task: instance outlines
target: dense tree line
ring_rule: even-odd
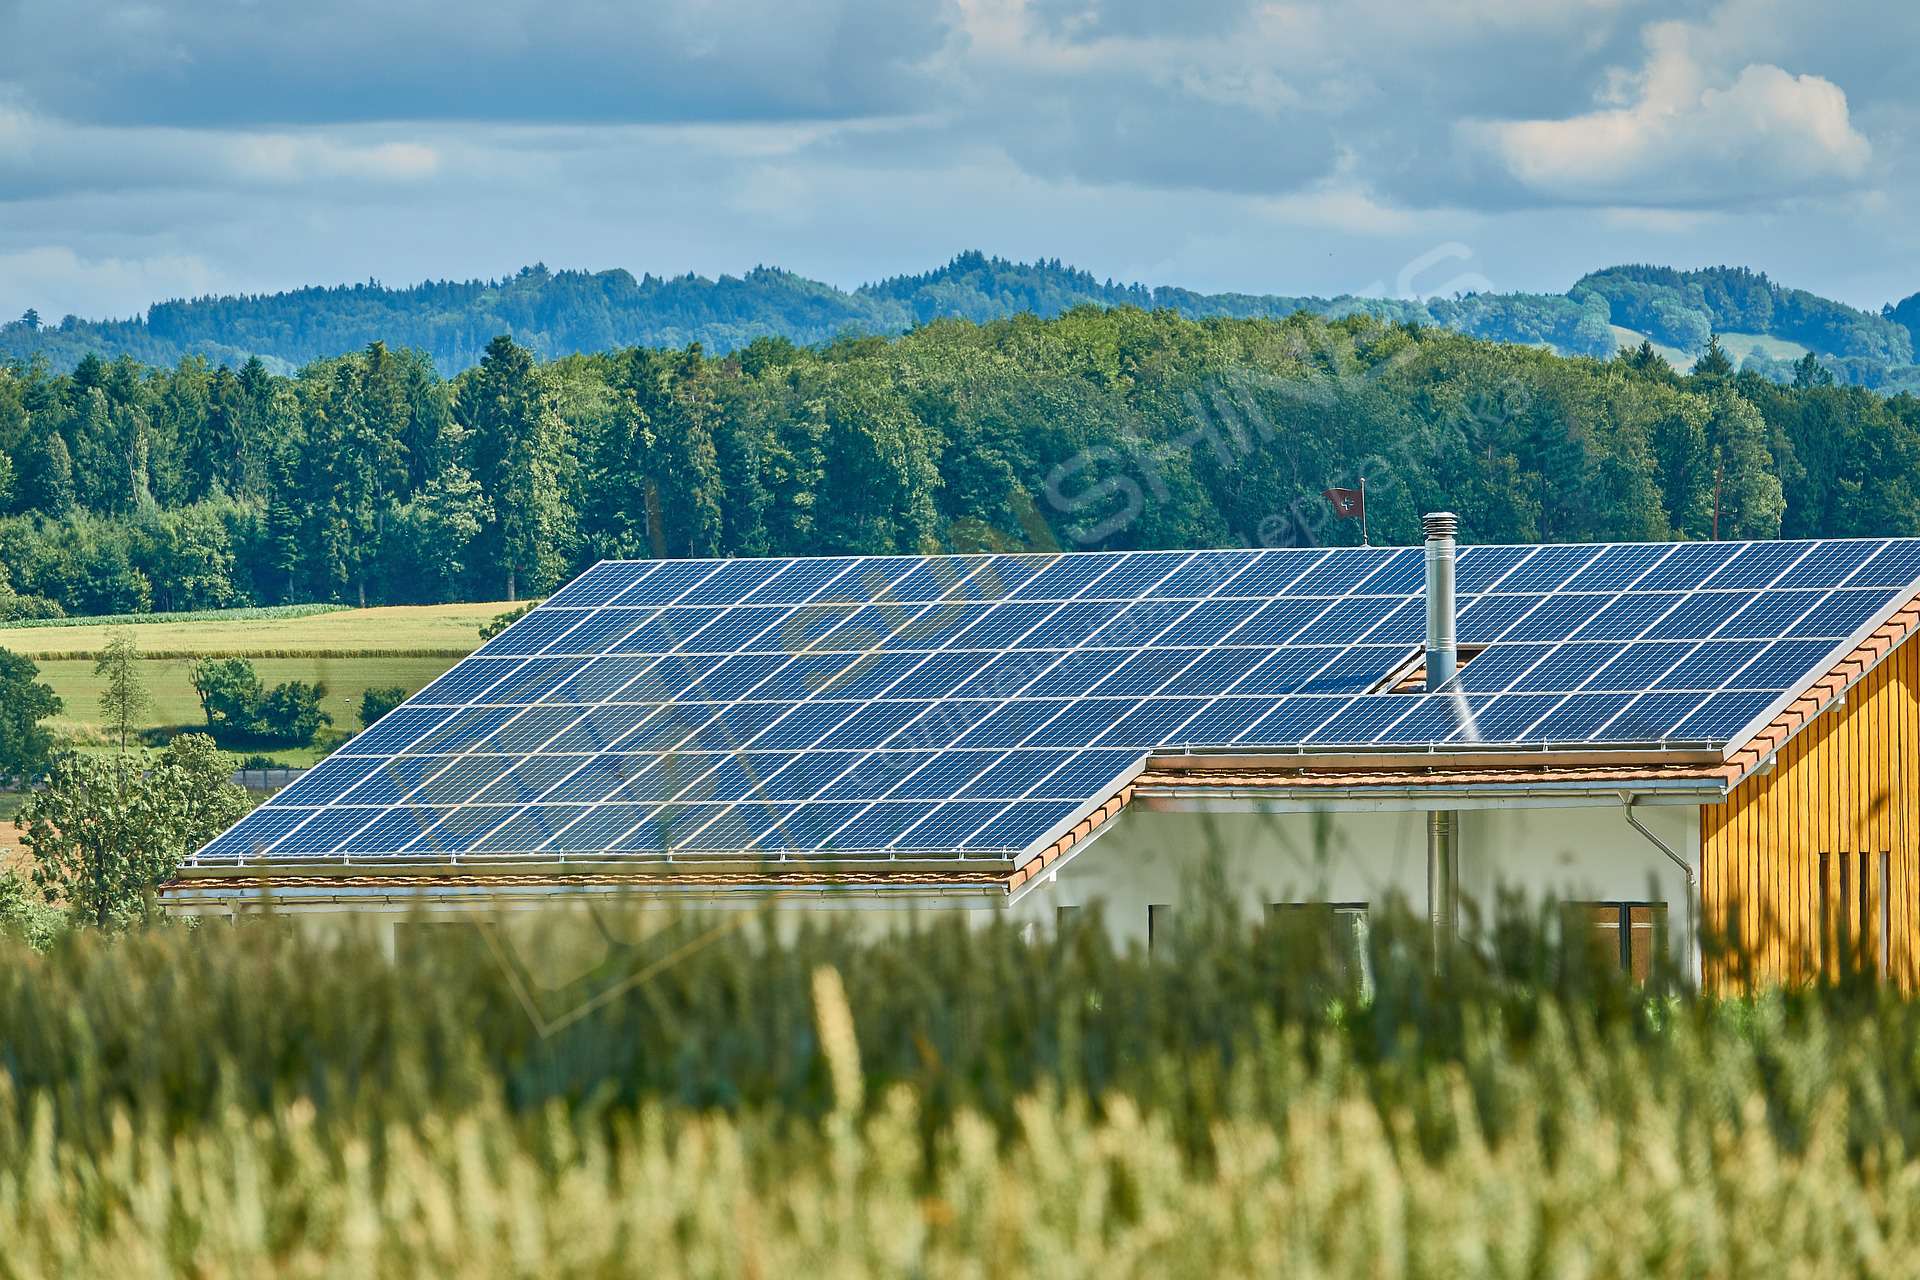
[[[371,282],[255,296],[199,298],[158,303],[143,317],[115,321],[49,320],[34,314],[0,325],[0,359],[44,356],[55,370],[72,371],[87,354],[170,366],[191,355],[238,370],[253,356],[279,374],[383,340],[392,350],[422,350],[444,377],[476,366],[493,337],[506,332],[543,360],[635,346],[682,348],[697,342],[708,353],[728,355],[765,336],[816,346],[852,334],[893,335],[946,318],[985,323],[1024,313],[1050,319],[1082,305],[1174,311],[1190,318],[1277,319],[1302,311],[1331,320],[1362,313],[1383,321],[1442,326],[1495,341],[1545,344],[1562,354],[1612,356],[1621,325],[1692,356],[1714,331],[1768,333],[1816,350],[1841,381],[1889,389],[1920,381],[1913,363],[1920,294],[1878,316],[1731,267],[1686,272],[1654,267],[1619,267],[1587,275],[1565,294],[1488,293],[1426,297],[1324,297],[1201,292],[1104,280],[1051,259],[1021,264],[971,251],[930,272],[887,279],[849,291],[766,266],[737,277],[635,277],[625,270],[553,272],[538,264],[499,280],[433,281],[398,289]],[[1792,370],[1756,362],[1761,371],[1785,380]]]
[[[1325,523],[1321,489],[1366,473],[1377,538],[1414,541],[1420,510],[1452,507],[1471,541],[1704,538],[1713,531],[1717,490],[1721,537],[1920,533],[1920,400],[1836,385],[1811,361],[1795,386],[1736,371],[1716,350],[1683,377],[1647,348],[1601,362],[1370,318],[1194,321],[1166,311],[1081,308],[1052,320],[938,321],[893,339],[846,339],[814,349],[763,338],[727,355],[638,347],[544,363],[505,336],[491,340],[478,367],[446,381],[425,356],[379,344],[278,377],[254,361],[232,371],[192,357],[165,371],[91,357],[65,375],[36,362],[0,368],[0,610],[104,614],[308,601],[421,602],[539,595],[598,557],[892,552],[983,547],[1154,547],[1351,539],[1357,530]]]

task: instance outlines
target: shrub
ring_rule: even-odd
[[[320,729],[332,723],[331,716],[320,707],[326,692],[324,684],[291,681],[264,690],[250,660],[235,658],[197,660],[190,669],[190,678],[202,704],[210,732],[223,745],[260,742],[299,746],[310,744]]]
[[[370,727],[388,712],[402,703],[407,697],[405,689],[395,686],[369,688],[364,690],[358,713],[362,728]]]

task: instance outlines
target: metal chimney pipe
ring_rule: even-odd
[[[1457,516],[1447,511],[1424,515],[1427,626],[1425,648],[1425,688],[1431,693],[1451,681],[1457,669],[1455,578]],[[1429,910],[1436,970],[1443,970],[1448,952],[1457,933],[1458,897],[1458,814],[1438,809],[1428,813],[1428,878]]]
[[[1425,581],[1427,616],[1425,655],[1426,690],[1435,691],[1453,677],[1457,666],[1457,649],[1455,623],[1455,576],[1457,516],[1449,512],[1436,512],[1423,516],[1425,539]]]

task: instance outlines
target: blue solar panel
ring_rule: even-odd
[[[1695,640],[1710,637],[1751,598],[1747,593],[1714,591],[1684,597],[1678,605],[1652,625],[1645,634],[1648,639]]]
[[[1103,741],[1104,736],[1134,705],[1133,700],[1112,698],[1090,699],[1075,701],[1053,719],[1036,730],[1025,741],[1032,746],[1072,746]]]
[[[1340,711],[1351,699],[1320,696],[1294,696],[1279,700],[1270,713],[1244,731],[1236,741],[1284,746],[1303,742],[1322,724]]]
[[[1850,638],[1858,630],[1888,608],[1899,597],[1897,592],[1878,590],[1846,590],[1832,592],[1811,609],[1786,632],[1793,637]]]
[[[1807,543],[1762,543],[1747,544],[1732,559],[1700,584],[1715,591],[1730,589],[1752,591],[1772,585],[1784,573],[1809,553]]]
[[[993,763],[951,794],[963,799],[1015,799],[1026,795],[1078,756],[1092,754],[1064,749],[1036,749],[1005,752],[987,752]],[[1065,795],[1076,798],[1084,793],[1073,789]]]
[[[542,700],[549,702],[594,703],[610,699],[653,664],[650,659],[639,656],[608,656],[595,659],[578,668],[577,672],[555,686]]]
[[[460,706],[480,699],[486,690],[521,665],[523,658],[496,659],[485,656],[476,656],[456,665],[411,700],[411,706]]]
[[[448,716],[431,730],[407,744],[407,752],[416,756],[439,756],[459,750],[469,750],[488,738],[499,727],[521,713],[517,706],[468,706]]]
[[[940,800],[962,795],[968,784],[1004,757],[1002,753],[990,750],[952,751],[934,754],[928,764],[897,784],[893,790],[884,794],[893,799]]]
[[[739,599],[739,603],[748,605],[771,604],[799,604],[810,600],[855,564],[854,559],[843,558],[787,561],[776,575]]]
[[[747,702],[731,705],[719,710],[704,724],[680,743],[678,749],[682,751],[731,751],[740,749],[756,739],[759,733],[787,713],[787,703]]]
[[[1191,556],[1191,552],[1160,552],[1156,553],[1136,553],[1128,556],[1118,565],[1087,586],[1081,594],[1083,598],[1131,601],[1139,598],[1181,566]]]
[[[792,653],[811,647],[846,621],[854,611],[854,606],[846,604],[808,604],[786,614],[773,626],[761,632],[743,647],[753,650]]]
[[[1057,555],[1005,555],[993,557],[984,568],[964,580],[948,593],[947,599],[963,598],[968,600],[997,601],[1004,599],[1020,586],[1056,560]]]
[[[1159,643],[1172,646],[1208,645],[1222,640],[1251,615],[1250,602],[1243,600],[1216,600],[1201,602],[1159,637]]]
[[[1563,587],[1569,579],[1601,554],[1601,547],[1583,546],[1543,546],[1534,551],[1498,580],[1497,590],[1502,593],[1543,593],[1555,591]]]
[[[1634,593],[1610,601],[1574,634],[1575,639],[1621,641],[1637,639],[1684,598],[1676,593],[1642,593],[1636,589]]]
[[[981,722],[1002,704],[991,700],[970,700],[944,699],[924,705],[926,709],[905,725],[888,743],[893,747],[939,749],[948,747],[975,725]]]
[[[1456,590],[1465,596],[1488,590],[1512,571],[1515,566],[1526,560],[1535,553],[1536,548],[1521,546],[1473,546],[1460,549],[1456,569]]]
[[[1239,741],[1242,734],[1274,709],[1278,699],[1253,697],[1224,697],[1215,700],[1181,728],[1176,742],[1170,745],[1205,747],[1227,746]]]
[[[1349,703],[1319,726],[1306,741],[1315,744],[1363,744],[1372,742],[1414,707],[1414,699],[1406,697],[1385,697],[1374,699],[1360,699]]]
[[[1075,601],[1063,605],[1025,635],[1021,644],[1026,648],[1070,648],[1080,645],[1091,635],[1119,615],[1123,605],[1113,602]]]
[[[1604,547],[1601,554],[1567,580],[1561,589],[1569,591],[1621,591],[1630,587],[1673,550],[1672,544],[1630,544]]]
[[[1090,692],[1097,696],[1144,696],[1157,692],[1202,654],[1199,649],[1158,649],[1138,652],[1128,657],[1110,674],[1091,687]]]
[[[1467,548],[1460,554],[1460,693],[1391,693],[1384,686],[1417,660],[1424,631],[1424,554],[1415,547],[599,564],[206,849],[205,858],[315,859],[486,855],[826,852],[883,857],[891,850],[1015,853],[1071,817],[1146,755],[1167,750],[1607,742],[1724,743],[1822,671],[1853,638],[1903,601],[1920,573],[1920,540]]]
[[[1180,741],[1180,728],[1207,705],[1207,700],[1201,698],[1179,699],[1151,699],[1136,706],[1125,714],[1097,740],[1097,745],[1103,746],[1149,748],[1163,743]]]
[[[1056,828],[1071,815],[1077,806],[1074,801],[1027,801],[1010,806],[962,843],[962,850],[1022,849],[1032,844]]]
[[[1013,599],[1061,601],[1075,597],[1092,582],[1109,571],[1123,558],[1116,553],[1096,553],[1063,557],[1009,593]]]
[[[514,806],[482,805],[456,807],[408,848],[418,854],[451,855],[469,852],[481,836],[511,817],[516,810]]]
[[[1707,741],[1724,741],[1767,711],[1778,698],[1774,693],[1722,693],[1710,696],[1677,726],[1673,735],[1680,740]]]
[[[1149,597],[1194,599],[1211,596],[1256,558],[1256,553],[1248,551],[1225,551],[1199,554],[1157,584],[1146,593]]]
[[[1312,622],[1325,612],[1330,602],[1322,599],[1290,599],[1268,603],[1225,638],[1225,643],[1233,645],[1272,646],[1284,644],[1298,637],[1304,642],[1312,639]]]
[[[1489,644],[1501,639],[1516,639],[1509,632],[1544,601],[1545,596],[1530,595],[1488,595],[1468,604],[1462,609],[1457,622],[1457,638],[1460,643]],[[1544,640],[1558,639],[1563,632],[1537,637]],[[1416,634],[1424,635],[1424,607],[1421,611],[1422,630]],[[1582,621],[1590,610],[1580,610],[1579,616]]]
[[[643,621],[646,615],[640,611],[614,608],[609,608],[588,615],[577,624],[548,643],[541,651],[550,654],[591,655],[605,652]]]
[[[1733,674],[1744,666],[1766,646],[1762,641],[1708,641],[1697,646],[1679,663],[1650,687],[1657,689],[1683,689],[1710,690],[1722,687]]]
[[[1581,688],[1587,691],[1613,691],[1636,692],[1650,689],[1696,647],[1692,642],[1670,641],[1666,642],[1644,642],[1625,648],[1600,668]]]
[[[639,562],[603,562],[594,566],[547,600],[549,607],[588,607],[608,603],[655,569],[658,562],[643,561]]]
[[[517,757],[496,755],[466,755],[453,758],[441,772],[424,782],[413,798],[417,803],[433,805],[464,803],[471,800],[491,782],[517,763]]]
[[[894,844],[899,848],[932,851],[951,851],[957,849],[966,837],[1008,807],[999,801],[954,801],[940,806],[899,837]]]
[[[1448,692],[1414,695],[1413,704],[1404,716],[1393,723],[1390,730],[1375,740],[1381,743],[1425,743],[1445,741],[1464,727],[1473,724],[1475,717],[1491,700],[1483,696]],[[1407,695],[1385,695],[1396,699]]]
[[[1523,741],[1526,731],[1561,703],[1562,694],[1539,694],[1507,693],[1496,697],[1475,711],[1471,731],[1474,736],[1471,740],[1487,743],[1507,743]],[[1465,732],[1465,728],[1455,731],[1452,741],[1461,741]]]
[[[1147,601],[1126,606],[1120,614],[1091,634],[1085,643],[1094,647],[1117,647],[1134,649],[1151,644],[1193,607],[1190,602],[1166,601]]]
[[[1038,757],[1033,766],[1034,771],[1045,773],[1029,789],[1018,793],[1044,799],[1066,799],[1077,800],[1090,796],[1098,796],[1103,790],[1131,772],[1141,759],[1141,752],[1123,749],[1097,749],[1077,752],[1053,770],[1046,772],[1046,766],[1058,756],[1053,752],[1021,753]]]
[[[1920,580],[1920,540],[1903,540],[1887,544],[1850,577],[1846,579],[1844,585],[1858,587],[1868,586],[1897,587],[1909,586]]]
[[[1261,553],[1254,561],[1217,590],[1216,595],[1222,597],[1275,597],[1290,589],[1296,581],[1332,554],[1324,551],[1275,550]]]
[[[543,847],[557,853],[586,853],[622,849],[621,838],[652,811],[649,806],[620,803],[609,803],[595,807],[567,826]]]
[[[672,603],[719,568],[721,561],[669,561],[660,564],[617,599],[616,603],[623,606]]]
[[[722,563],[717,570],[679,597],[677,603],[688,605],[710,604],[725,606],[737,605],[756,588],[766,583],[784,567],[782,561],[761,559],[737,559]]]
[[[1716,542],[1680,543],[1655,567],[1633,584],[1635,591],[1655,591],[1685,589],[1698,585],[1726,566],[1743,549],[1741,544]]]
[[[823,654],[805,653],[794,657],[749,692],[758,699],[774,701],[797,701],[816,696],[831,696],[843,691],[850,697],[871,696],[856,691],[861,682],[874,678],[876,671],[890,672],[873,692],[898,678],[918,660],[917,655],[878,655],[862,657],[851,654]]]

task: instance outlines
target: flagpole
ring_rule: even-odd
[[[1366,481],[1364,475],[1360,478],[1361,514],[1363,533],[1363,546],[1370,546],[1370,539],[1368,531],[1368,519],[1365,496],[1366,492]]]

